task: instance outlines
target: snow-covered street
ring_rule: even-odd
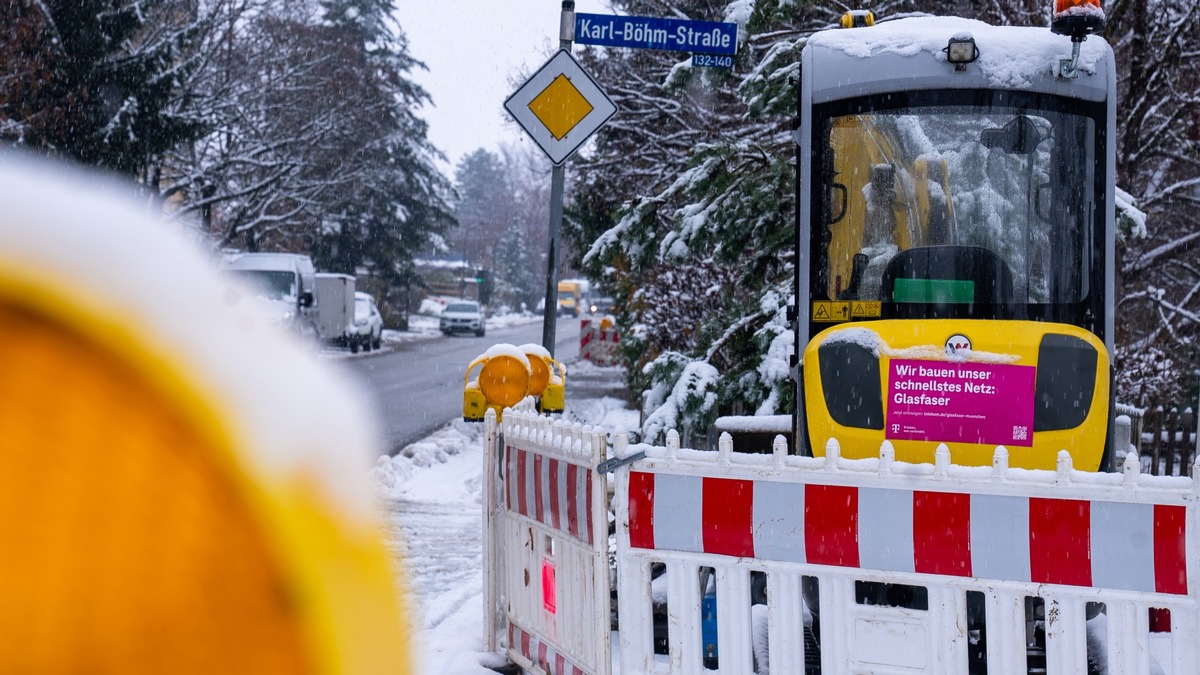
[[[416,631],[413,637],[414,657],[418,672],[448,675],[490,675],[487,665],[498,666],[504,662],[483,648],[482,549],[482,474],[483,426],[458,420],[411,445],[394,457],[381,457],[373,470],[376,488],[389,525],[388,542],[402,568],[401,584],[409,590],[408,605]],[[636,429],[639,414],[612,395],[623,383],[624,374],[621,368],[598,368],[586,362],[567,363],[569,375],[565,419],[608,429]]]

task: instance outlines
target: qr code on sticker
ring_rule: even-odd
[[[1028,427],[1023,425],[1021,426],[1013,426],[1012,440],[1017,441],[1023,441],[1028,439]]]

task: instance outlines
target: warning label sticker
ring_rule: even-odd
[[[813,301],[812,306],[812,320],[815,322],[844,322],[850,320],[850,302],[844,301]]]
[[[854,319],[877,318],[881,316],[881,301],[851,301],[851,317]]]

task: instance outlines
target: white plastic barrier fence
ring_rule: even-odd
[[[894,462],[890,444],[884,443],[879,460],[844,460],[831,440],[824,458],[791,457],[780,437],[772,455],[735,454],[727,434],[716,453],[682,449],[673,431],[666,447],[632,446],[617,434],[613,454],[626,460],[615,481],[621,673],[790,673],[1083,673],[1200,674],[1200,617],[1196,504],[1200,491],[1192,479],[1141,475],[1136,455],[1130,454],[1120,475],[1076,472],[1063,452],[1056,472],[1008,469],[1006,450],[998,448],[992,467],[954,467],[942,447],[933,466]],[[604,433],[535,416],[529,404],[507,411],[502,429],[488,421],[486,608],[489,646],[504,642],[508,657],[530,673],[607,673],[611,669],[605,478],[594,470],[604,457]]]
[[[884,444],[880,459],[844,460],[832,440],[823,459],[791,456],[778,438],[772,455],[736,455],[726,434],[717,453],[680,449],[673,431],[666,447],[613,445],[617,459],[642,451],[647,455],[619,469],[616,482],[618,603],[621,673],[700,673],[706,665],[724,673],[803,673],[819,664],[821,673],[976,673],[1025,673],[1200,674],[1200,617],[1198,611],[1197,486],[1191,479],[1142,476],[1132,454],[1121,475],[1074,472],[1067,452],[1060,453],[1058,471],[1008,469],[1006,450],[998,447],[993,467],[953,467],[943,446],[934,465],[896,463],[890,444]],[[704,616],[709,588],[715,589],[715,621]],[[755,601],[755,580],[765,580],[765,592]]]
[[[485,419],[487,489],[485,493],[485,615],[488,647],[494,650],[505,637],[507,658],[529,672],[575,675],[608,675],[611,670],[611,612],[606,479],[594,469],[604,458],[607,440],[603,431],[538,416],[531,406],[525,403],[506,411],[498,428],[491,410]]]
[[[610,326],[603,329],[599,323],[593,325],[591,318],[581,319],[580,348],[580,358],[584,359],[601,366],[610,366],[616,364],[616,350],[619,343],[619,333],[615,326]]]

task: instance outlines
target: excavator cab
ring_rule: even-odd
[[[945,443],[955,464],[989,465],[997,445],[1007,447],[1013,467],[1054,468],[1058,451],[1068,448],[1078,469],[1107,469],[1111,375],[1113,259],[1114,69],[1110,47],[1098,38],[1083,43],[1076,76],[1068,79],[1046,65],[1056,53],[1066,57],[1078,45],[1043,28],[993,27],[972,20],[933,17],[877,22],[875,26],[814,34],[803,53],[798,162],[799,181],[796,357],[799,365],[796,436],[811,454],[820,455],[832,437],[845,457],[876,457],[884,440],[893,444],[898,461],[932,462],[936,447]]]

